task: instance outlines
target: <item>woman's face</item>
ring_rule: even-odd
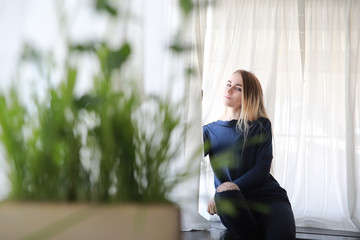
[[[227,82],[226,85],[224,93],[224,105],[228,107],[230,107],[236,109],[236,110],[241,108],[242,100],[242,91],[243,81],[241,75],[238,73],[234,73]]]

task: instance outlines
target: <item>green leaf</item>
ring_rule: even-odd
[[[109,51],[107,58],[107,66],[106,66],[109,73],[116,69],[118,69],[127,61],[131,54],[131,49],[130,44],[126,43],[124,43],[118,50],[114,51]]]
[[[248,206],[252,211],[256,211],[264,214],[268,214],[270,211],[270,207],[266,204],[259,202],[248,201],[246,202]]]
[[[170,49],[175,52],[178,53],[180,53],[191,50],[191,45],[186,44],[178,42],[174,42],[171,46],[170,44]]]
[[[193,4],[192,0],[179,0],[179,3],[181,8],[185,15],[188,15],[192,10],[194,8],[194,4]]]
[[[264,134],[257,134],[259,135],[255,135],[250,138],[247,139],[245,143],[245,147],[247,147],[259,144],[266,142],[266,141],[268,138],[268,136]]]
[[[96,52],[97,47],[98,43],[94,42],[93,43],[89,42],[91,43],[77,44],[70,44],[69,48],[71,52],[72,51],[87,52]]]
[[[65,91],[66,97],[68,100],[72,99],[73,95],[73,91],[76,83],[77,71],[78,70],[69,67],[68,69],[67,76],[67,85]]]
[[[96,0],[95,6],[98,11],[102,11],[106,12],[112,16],[116,17],[118,13],[116,8],[112,6],[108,3],[108,0]]]
[[[218,210],[228,215],[232,216],[236,216],[236,208],[233,202],[229,200],[224,199],[220,199],[218,202],[217,207],[219,208]]]
[[[93,109],[100,106],[102,101],[100,97],[95,95],[85,94],[79,99],[75,100],[75,107],[77,107],[79,109],[83,108],[88,109]]]

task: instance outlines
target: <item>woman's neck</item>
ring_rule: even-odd
[[[240,118],[240,114],[241,110],[235,110],[231,108],[227,108],[225,112],[221,118],[220,119],[220,120],[227,121],[234,120],[234,119],[238,120]]]

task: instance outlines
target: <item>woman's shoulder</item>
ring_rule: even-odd
[[[213,122],[209,122],[211,123],[208,123],[204,125],[203,124],[203,129],[207,129],[212,127],[211,126],[215,123]]]
[[[203,128],[204,129],[212,129],[216,128],[214,129],[225,127],[230,128],[228,127],[232,128],[230,127],[235,127],[237,123],[237,120],[224,121],[222,120],[216,120],[218,121],[214,121],[204,125]]]
[[[210,131],[212,131],[212,129],[216,128],[215,122],[213,122],[203,125],[203,132],[206,133]]]
[[[264,117],[261,117],[257,119],[257,122],[261,125],[265,127],[271,127],[271,122],[268,118]]]
[[[268,118],[264,117],[261,117],[251,123],[251,125],[250,129],[251,129],[255,132],[264,132],[272,134],[271,133],[271,122]]]

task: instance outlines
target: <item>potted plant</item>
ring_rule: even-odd
[[[155,96],[147,96],[137,90],[136,84],[123,78],[119,73],[131,54],[131,45],[125,42],[117,48],[112,48],[105,42],[93,42],[80,45],[69,43],[68,56],[65,60],[62,81],[55,85],[48,83],[45,96],[42,100],[34,96],[30,110],[21,102],[19,94],[14,88],[7,94],[0,94],[0,139],[6,154],[9,167],[9,177],[12,189],[8,200],[0,204],[0,238],[15,239],[96,239],[105,237],[109,239],[180,239],[180,217],[179,208],[169,200],[169,195],[175,186],[185,175],[186,170],[168,171],[177,154],[177,144],[182,144],[182,138],[185,128],[182,123],[177,104],[168,99]],[[93,86],[92,90],[78,96],[74,92],[79,69],[71,63],[72,56],[86,52],[90,53],[99,61],[100,71],[91,79]],[[26,45],[22,59],[41,67],[45,61],[40,52]],[[104,5],[104,9],[114,15],[114,9]],[[180,45],[172,45],[176,52],[182,51]]]

